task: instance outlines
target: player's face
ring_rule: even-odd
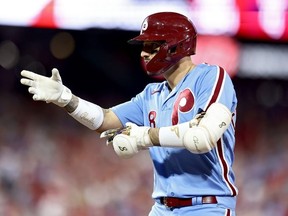
[[[161,44],[162,43],[156,42],[144,42],[143,44],[142,53],[141,51],[141,56],[144,60],[146,63],[150,61],[158,52],[160,48]]]

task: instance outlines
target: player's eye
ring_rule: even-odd
[[[159,49],[159,47],[155,49],[153,49],[150,53],[150,54],[154,54],[158,53]]]
[[[143,51],[148,53],[151,54],[155,54],[159,51],[161,44],[159,43],[144,43],[143,47]]]

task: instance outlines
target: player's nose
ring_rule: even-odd
[[[141,56],[142,58],[146,58],[149,57],[150,54],[147,52],[142,50],[141,52]]]

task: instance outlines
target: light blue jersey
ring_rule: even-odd
[[[171,92],[166,81],[148,84],[143,91],[127,102],[114,107],[113,110],[124,126],[126,122],[132,122],[140,126],[161,127],[174,125],[189,121],[202,111],[205,111],[213,102],[219,102],[225,105],[233,114],[233,119],[231,124],[217,143],[217,147],[205,154],[194,154],[184,148],[150,147],[150,153],[154,166],[154,188],[152,196],[155,200],[160,197],[168,196],[185,198],[197,196],[213,195],[225,198],[231,198],[225,200],[225,205],[231,209],[235,208],[236,196],[238,192],[234,184],[234,174],[232,168],[234,158],[233,154],[235,142],[235,129],[237,100],[233,84],[228,74],[220,67],[213,65],[199,64],[183,78]]]

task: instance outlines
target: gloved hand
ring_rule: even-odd
[[[112,141],[114,151],[115,151],[118,156],[122,158],[131,158],[134,154],[138,153],[139,150],[146,149],[151,146],[153,146],[148,133],[150,127],[142,126],[140,127],[135,124],[129,122],[125,124],[127,126],[123,129],[116,130],[114,129],[103,132],[100,136],[101,138],[106,137],[108,137],[108,141],[107,144],[110,144]]]
[[[65,107],[70,101],[72,97],[72,95],[71,91],[67,87],[62,84],[62,80],[60,75],[58,69],[54,68],[53,70],[52,68],[52,75],[50,78],[25,70],[22,71],[21,74],[24,78],[23,78],[19,81],[24,85],[29,86],[28,91],[30,92],[29,93],[33,94],[33,100],[38,101],[45,101],[48,103],[53,103],[59,106],[60,107]]]

